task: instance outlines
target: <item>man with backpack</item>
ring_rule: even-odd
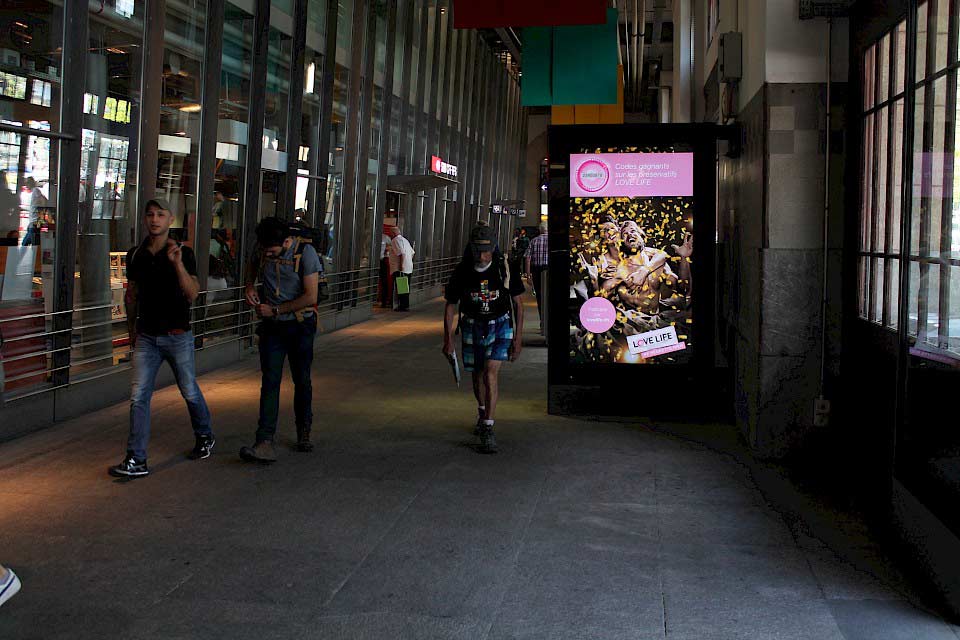
[[[294,234],[290,225],[275,217],[266,217],[255,228],[258,246],[247,271],[246,300],[254,309],[261,321],[257,329],[262,378],[258,427],[253,446],[240,448],[240,457],[248,461],[270,463],[277,459],[274,444],[279,411],[279,397],[284,361],[288,356],[294,384],[294,406],[297,434],[296,451],[307,452],[314,450],[310,438],[313,417],[311,372],[314,340],[317,329],[317,306],[320,281],[321,261],[309,238]],[[259,278],[263,291],[258,293],[255,283]]]
[[[498,398],[498,377],[502,361],[516,361],[522,351],[523,311],[521,299],[525,289],[519,274],[510,273],[505,260],[496,245],[496,235],[489,226],[479,225],[471,231],[469,245],[462,261],[455,269],[446,287],[443,353],[448,356],[455,352],[454,339],[459,312],[464,369],[472,373],[474,393],[478,404],[478,415],[475,433],[480,439],[480,452],[495,454],[498,450],[494,434],[495,415]]]

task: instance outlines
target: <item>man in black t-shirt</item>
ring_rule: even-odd
[[[453,339],[459,309],[464,369],[472,373],[474,393],[478,403],[478,418],[475,432],[480,438],[480,451],[484,453],[497,453],[497,447],[493,431],[498,392],[498,377],[502,361],[515,361],[522,351],[523,309],[520,299],[525,290],[519,274],[511,274],[496,246],[495,234],[489,226],[481,225],[471,230],[469,249],[463,260],[453,273],[446,287],[446,300],[443,351],[446,356],[456,353]]]
[[[125,298],[128,328],[133,354],[134,373],[131,393],[130,428],[126,455],[120,464],[110,469],[110,474],[119,477],[140,477],[148,474],[146,449],[150,432],[150,406],[156,375],[164,361],[168,362],[174,373],[179,389],[187,404],[196,440],[191,457],[197,459],[209,457],[215,441],[210,424],[210,413],[196,380],[194,356],[194,340],[190,320],[190,307],[201,290],[197,278],[196,259],[192,249],[170,238],[169,233],[173,217],[167,205],[162,201],[155,199],[147,203],[144,215],[144,226],[149,233],[142,243],[128,253],[126,263],[128,284]]]

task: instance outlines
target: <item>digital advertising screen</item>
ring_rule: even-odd
[[[574,364],[612,363],[633,364],[688,364],[694,355],[693,327],[694,193],[694,152],[682,146],[675,145],[662,148],[627,147],[598,149],[570,155],[570,362]]]

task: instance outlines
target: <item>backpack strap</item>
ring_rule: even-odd
[[[301,237],[297,236],[294,240],[293,251],[294,249],[294,269],[301,278],[302,282],[302,275],[300,270],[303,250],[303,245]]]
[[[306,246],[312,244],[308,239],[299,236],[294,239],[294,268],[301,280],[301,287],[303,285],[304,276],[302,272],[302,257]],[[318,302],[307,309],[312,309],[315,315],[319,318],[319,295],[320,283],[322,276],[318,274]],[[295,312],[296,319],[301,323],[305,320],[305,313],[306,309],[302,309]],[[321,268],[319,273],[322,273],[322,259],[320,263]]]

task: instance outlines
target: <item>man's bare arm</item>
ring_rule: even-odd
[[[448,302],[445,307],[444,320],[443,353],[448,356],[453,353],[455,349],[454,344],[454,333],[456,329],[455,325],[458,313],[458,304],[453,304]]]
[[[515,309],[515,317],[514,336],[510,355],[511,361],[515,361],[519,356],[522,351],[524,322],[524,308],[521,296],[515,296],[511,299]]]

